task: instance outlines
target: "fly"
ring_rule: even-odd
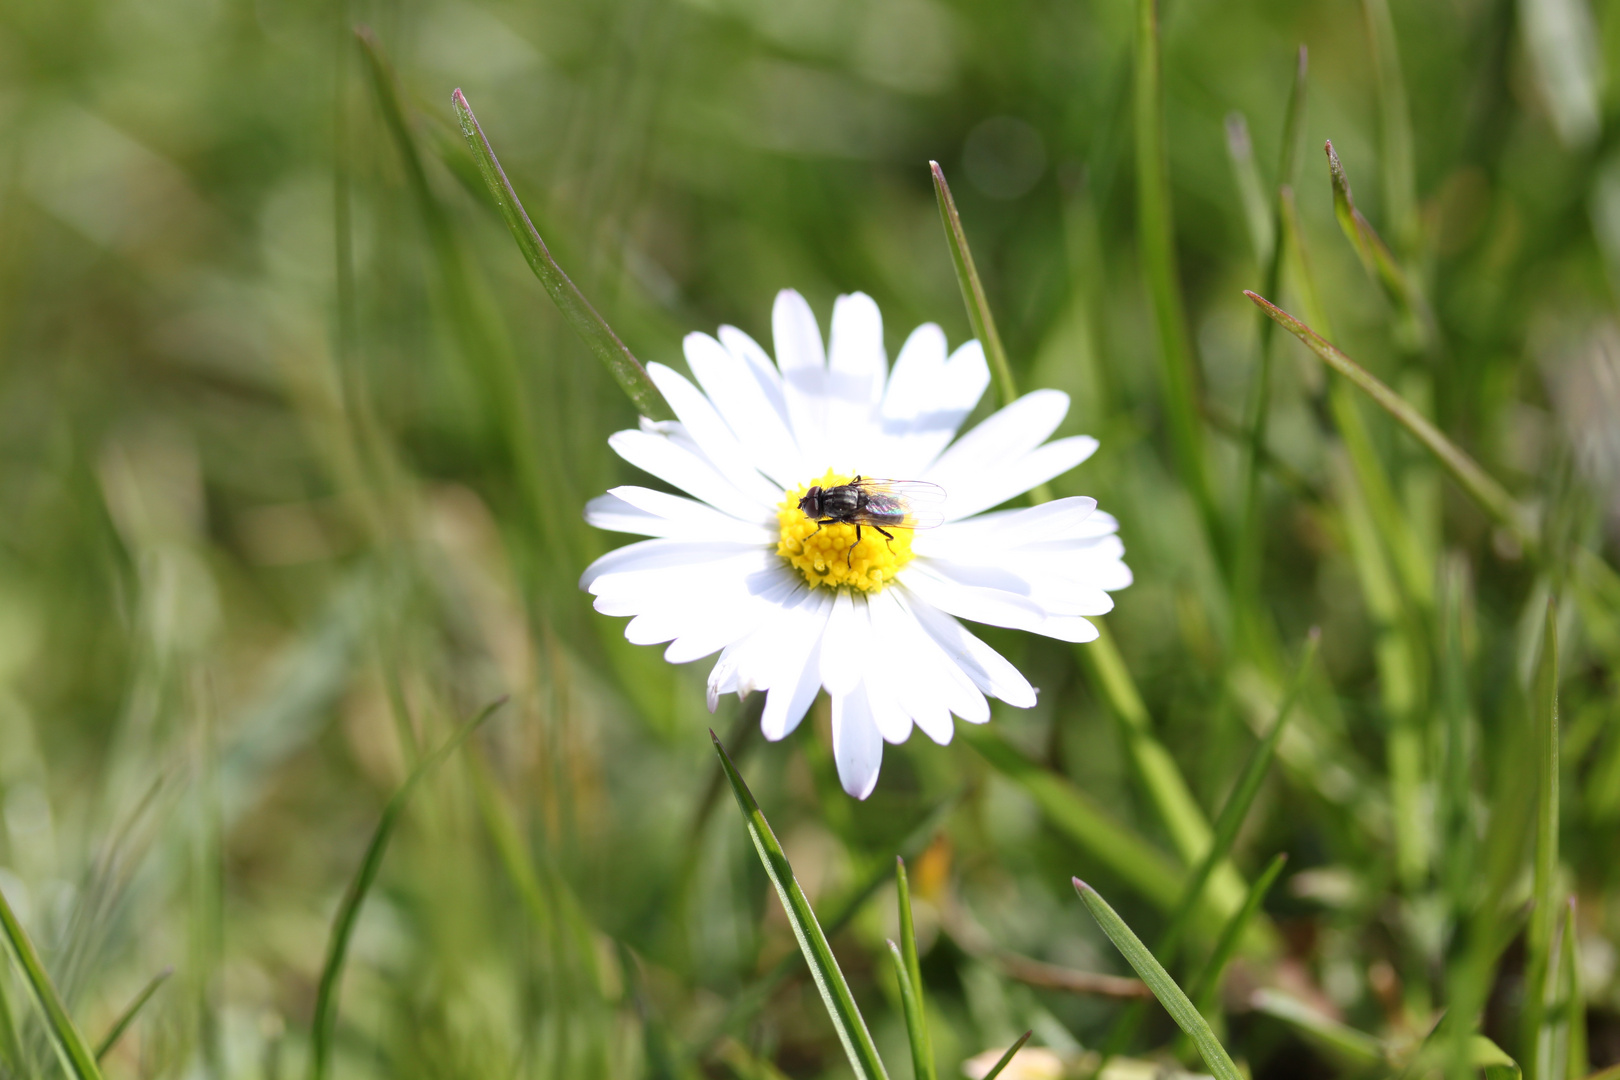
[[[799,501],[798,508],[820,528],[827,524],[854,524],[857,538],[846,553],[846,564],[850,562],[855,547],[859,545],[863,526],[871,527],[891,541],[895,538],[888,530],[892,528],[921,529],[936,527],[944,522],[942,507],[946,493],[939,485],[922,481],[880,479],[857,475],[849,483],[830,487],[812,486]]]

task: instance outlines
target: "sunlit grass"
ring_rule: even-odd
[[[1565,0],[1483,5],[828,3],[128,4],[18,0],[0,9],[0,513],[0,877],[8,965],[0,976],[0,1077],[635,1077],[979,1076],[1029,1031],[1001,1077],[1170,1074],[1581,1078],[1620,1061],[1620,509],[1620,202],[1604,68],[1620,7]],[[636,362],[678,363],[681,336],[728,321],[767,341],[771,296],[798,287],[824,319],[837,293],[863,289],[883,307],[890,346],[928,319],[1004,358],[979,415],[1015,391],[1055,385],[1076,398],[1063,434],[1096,434],[1100,453],[1042,496],[1092,495],[1118,516],[1135,579],[1090,645],[986,633],[1042,690],[1037,708],[888,750],[877,792],[863,803],[841,793],[822,706],[782,744],[757,737],[758,699],[704,709],[705,664],[674,668],[590,609],[578,573],[615,541],[580,520],[585,499],[632,477],[605,439],[663,406]],[[466,720],[502,696],[509,703],[470,735]],[[737,765],[719,770],[711,725]]]

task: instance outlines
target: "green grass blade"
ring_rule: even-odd
[[[0,926],[13,959],[17,964],[30,991],[45,1018],[52,1042],[65,1071],[77,1080],[101,1080],[101,1074],[95,1057],[65,1007],[60,995],[45,969],[31,941],[17,919],[4,893],[0,890]]]
[[[917,1080],[935,1080],[936,1074],[931,1042],[928,1031],[924,994],[915,934],[908,876],[903,857],[896,856],[896,878],[900,936],[900,947],[905,973],[913,990],[915,1001],[915,1018],[909,1010],[907,1016],[908,1031],[911,1035]]]
[[[1320,641],[1320,631],[1314,628],[1309,635],[1293,681],[1267,734],[1255,748],[1221,810],[1210,847],[1185,884],[1183,895],[1155,953],[1164,964],[1173,962],[1214,869],[1226,858],[1271,766],[1278,745],[1313,667]]]
[[[1228,115],[1225,125],[1228,154],[1257,263],[1263,268],[1272,261],[1276,246],[1276,237],[1272,217],[1254,155],[1246,119],[1242,113],[1234,112]]]
[[[1380,148],[1384,173],[1383,184],[1385,199],[1397,242],[1408,255],[1417,238],[1418,226],[1412,127],[1406,87],[1402,73],[1397,39],[1387,0],[1363,0],[1363,10],[1367,24],[1378,93]]]
[[[1177,273],[1167,145],[1164,128],[1157,0],[1137,0],[1134,41],[1134,108],[1138,243],[1158,336],[1161,380],[1165,397],[1165,409],[1176,466],[1199,511],[1210,544],[1223,570],[1230,570],[1222,520],[1212,492],[1204,450],[1196,365]]]
[[[1368,275],[1382,286],[1393,302],[1415,314],[1423,311],[1423,301],[1415,286],[1383,239],[1356,206],[1346,172],[1330,141],[1324,143],[1329,166],[1335,213],[1341,228],[1354,247]]]
[[[930,168],[942,222],[951,251],[953,262],[973,333],[982,345],[995,377],[1003,405],[1017,398],[1015,381],[966,238],[956,206],[941,166],[936,161],[929,161]]]
[[[1092,684],[1118,725],[1132,765],[1149,802],[1186,866],[1197,864],[1211,844],[1211,828],[1174,759],[1152,731],[1152,720],[1135,682],[1105,625],[1099,624],[1099,638],[1074,650]],[[1223,866],[1218,869],[1209,894],[1223,919],[1237,909],[1246,888],[1234,868]]]
[[[387,803],[354,878],[345,892],[333,924],[326,957],[318,984],[311,1030],[310,1077],[314,1080],[323,1080],[328,1074],[338,1006],[338,993],[349,945],[363,904],[377,876],[394,830],[420,783],[460,746],[507,699],[501,698],[490,704],[461,726],[439,747],[421,761]]]
[[[1089,885],[1075,877],[1073,884],[1082,901],[1104,932],[1120,951],[1182,1030],[1190,1036],[1210,1070],[1218,1080],[1240,1080],[1242,1075],[1203,1017],[1165,969],[1122,919]]]
[[[98,1063],[102,1060],[132,1023],[137,1015],[165,981],[173,974],[173,967],[166,967],[153,976],[135,996],[114,1022],[95,1048],[94,1054]]]
[[[1299,1032],[1310,1041],[1351,1067],[1363,1068],[1385,1064],[1387,1060],[1384,1044],[1374,1037],[1326,1016],[1292,996],[1270,989],[1260,989],[1249,1000],[1256,1011],[1282,1021]]]
[[[1566,907],[1565,931],[1562,937],[1561,969],[1563,974],[1562,1005],[1567,1026],[1566,1063],[1565,1073],[1567,1080],[1578,1080],[1586,1075],[1589,1068],[1589,1055],[1585,1004],[1578,965],[1577,930],[1577,900],[1571,896]]]
[[[869,1032],[809,902],[795,878],[787,858],[748,787],[734,767],[721,742],[710,733],[727,774],[753,844],[777,893],[839,1038],[859,1080],[887,1080],[887,1076]]]
[[[1537,1051],[1548,1034],[1542,1029],[1553,1023],[1544,999],[1554,943],[1554,932],[1562,905],[1556,889],[1559,852],[1559,744],[1558,689],[1559,667],[1556,602],[1549,601],[1545,615],[1541,651],[1534,682],[1533,697],[1537,785],[1531,914],[1526,937],[1525,987],[1519,1059],[1529,1080],[1555,1080],[1542,1075],[1543,1056]]]
[[[994,1080],[1011,1062],[1019,1050],[1026,1044],[1033,1034],[1032,1030],[1026,1030],[988,1071],[985,1076],[984,1080]]]
[[[1265,535],[1262,528],[1261,480],[1266,454],[1275,345],[1275,325],[1262,317],[1258,337],[1258,359],[1249,402],[1247,427],[1248,457],[1243,514],[1237,554],[1235,613],[1252,623],[1258,616],[1260,570],[1264,563]],[[1247,172],[1254,175],[1252,198],[1258,205],[1249,212],[1262,218],[1267,244],[1260,259],[1268,294],[1275,294],[1279,288],[1286,250],[1282,238],[1297,155],[1298,132],[1302,123],[1307,86],[1308,54],[1304,45],[1300,46],[1285,116],[1275,194],[1268,204],[1260,190],[1251,152]],[[1258,638],[1258,626],[1248,626],[1250,638]],[[1246,148],[1248,141],[1246,127],[1241,141]]]
[[[933,1075],[931,1057],[924,1017],[924,1007],[920,999],[920,983],[913,981],[905,958],[899,945],[890,939],[887,943],[901,996],[902,1006],[912,1057],[915,1080],[931,1080]]]
[[[491,194],[529,266],[575,332],[607,368],[643,416],[656,420],[674,419],[671,409],[640,363],[553,258],[528,215],[506,175],[460,88],[453,92],[452,101],[460,126]]]
[[[1167,911],[1175,904],[1183,886],[1183,874],[1158,847],[1112,816],[1111,812],[1065,778],[1030,761],[995,732],[984,728],[961,726],[956,735],[981,754],[996,770],[1022,788],[1035,802],[1050,822],[1157,908]]]
[[[1438,459],[1459,485],[1499,524],[1510,531],[1527,550],[1534,547],[1534,537],[1522,510],[1507,491],[1472,459],[1389,387],[1303,323],[1257,294],[1246,290],[1245,294],[1282,327],[1292,333],[1334,370],[1343,375],[1389,413]]]
[[[703,1053],[723,1037],[737,1032],[744,1023],[763,1007],[771,994],[798,966],[798,958],[790,954],[784,957],[768,972],[734,995],[721,1018],[690,1044],[691,1054]],[[892,871],[886,859],[875,861],[866,874],[837,901],[829,904],[826,917],[820,920],[827,935],[835,935],[851,921],[862,907],[890,877]],[[924,850],[935,838],[959,799],[952,796],[927,813],[900,845],[901,857],[912,857]]]
[[[11,1004],[7,978],[0,972],[0,1066],[15,1073],[21,1070],[24,1059],[22,1047],[18,1034],[13,1010]]]
[[[1243,907],[1227,923],[1205,963],[1190,983],[1189,996],[1205,1015],[1211,1012],[1215,995],[1226,966],[1235,953],[1250,919],[1259,911],[1266,896],[1287,862],[1287,853],[1278,853],[1256,879],[1250,890]]]

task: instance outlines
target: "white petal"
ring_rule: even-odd
[[[904,580],[907,589],[935,606],[960,618],[989,625],[1028,630],[1037,630],[1046,617],[1046,612],[1039,603],[1029,597],[1007,589],[960,583],[937,572],[933,566],[919,561],[906,569]]]
[[[724,512],[741,520],[758,521],[762,512],[774,511],[772,502],[762,502],[745,494],[717,471],[713,465],[695,452],[679,444],[668,433],[624,430],[609,437],[609,446],[626,461]]]
[[[1023,456],[1046,440],[1058,427],[1070,407],[1068,394],[1050,389],[1031,392],[1002,408],[964,434],[942,454],[924,478],[943,484],[958,477],[997,467]]]
[[[628,572],[704,566],[707,574],[706,564],[723,564],[729,566],[732,559],[739,559],[760,549],[757,544],[742,545],[726,542],[660,538],[633,543],[606,553],[593,562],[582,575],[579,583],[581,588],[594,593],[598,580],[605,576]]]
[[[945,338],[937,326],[928,323],[914,331],[900,352],[881,410],[883,433],[884,473],[897,478],[920,478],[954,436],[989,384],[989,369],[978,341],[969,341],[944,360]]]
[[[1004,561],[1007,550],[1055,540],[1066,540],[1100,533],[1094,524],[1096,501],[1088,497],[1072,497],[1053,500],[1038,506],[983,514],[964,520],[950,522],[936,529],[920,531],[914,534],[913,551],[920,555],[971,559],[981,553],[991,553],[998,562]]]
[[[798,576],[778,567],[775,572],[753,575],[745,580],[746,594],[740,597],[721,594],[717,602],[693,605],[692,618],[665,652],[666,661],[679,664],[693,661],[727,647],[747,635],[757,633],[759,628],[799,586]]]
[[[598,527],[674,538],[721,540],[738,543],[774,544],[779,532],[774,521],[767,522],[764,514],[755,522],[746,522],[698,501],[642,487],[628,485],[615,488],[587,504],[586,521]],[[638,522],[633,530],[627,526]]]
[[[784,290],[777,295],[772,318],[776,357],[783,381],[784,395],[796,442],[806,461],[824,457],[827,452],[825,404],[826,366],[820,330],[806,301],[794,290]]]
[[[795,609],[788,632],[784,633],[775,658],[776,670],[772,676],[761,720],[762,732],[768,740],[778,740],[795,730],[821,688],[820,671],[820,652],[828,617],[832,607],[831,598],[824,589],[813,589]]]
[[[827,398],[827,434],[830,447],[837,455],[833,464],[859,472],[870,455],[869,446],[877,430],[876,415],[883,396],[887,362],[884,346],[881,315],[875,302],[864,293],[840,296],[835,304],[828,347]]]
[[[913,613],[924,630],[941,648],[973,681],[980,690],[1015,707],[1028,708],[1035,704],[1036,694],[1034,689],[1012,664],[960,625],[954,618],[918,597],[907,588],[901,594],[904,605]]]
[[[871,625],[867,599],[864,594],[854,598],[850,591],[841,589],[837,592],[826,631],[821,658],[821,682],[834,697],[850,692],[870,660]]]
[[[863,686],[857,685],[850,693],[832,697],[832,733],[835,759],[841,784],[847,793],[859,799],[866,799],[875,787],[882,759],[883,740],[872,716]]]
[[[689,366],[713,405],[742,444],[754,466],[785,488],[801,481],[800,454],[793,440],[778,378],[767,357],[762,361],[771,374],[767,375],[708,335],[693,332],[684,339],[684,352]],[[763,358],[762,350],[748,338],[748,344]]]
[[[1012,463],[995,470],[983,470],[955,488],[947,487],[946,515],[949,520],[957,520],[996,506],[1068,471],[1087,459],[1098,447],[1097,441],[1089,436],[1074,436],[1045,444]]]
[[[881,685],[931,739],[944,746],[953,736],[952,711],[975,723],[988,719],[988,706],[979,690],[921,629],[913,615],[901,605],[896,589],[886,589],[871,602],[874,637],[892,644],[894,658],[875,672],[868,672],[868,686]]]
[[[729,482],[757,503],[768,506],[781,498],[781,487],[765,479],[751,464],[751,456],[708,399],[682,375],[661,363],[648,363],[646,370],[708,463]]]

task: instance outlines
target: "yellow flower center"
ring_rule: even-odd
[[[780,530],[777,552],[802,573],[810,585],[831,588],[849,587],[871,593],[882,590],[913,557],[911,549],[912,530],[891,527],[892,541],[871,525],[862,525],[857,543],[855,523],[836,522],[820,524],[800,510],[798,503],[813,485],[824,490],[849,483],[854,476],[829,470],[822,476],[785,492],[778,514]]]

